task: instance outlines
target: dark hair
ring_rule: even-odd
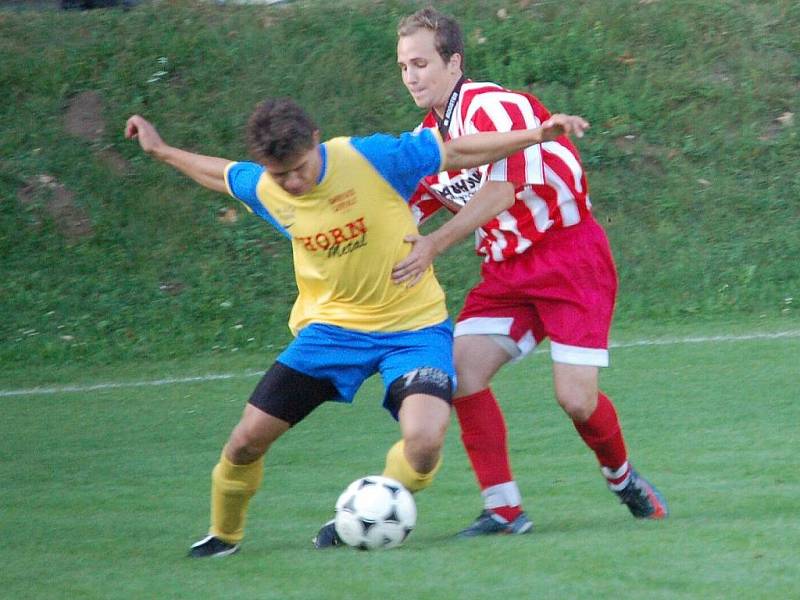
[[[426,29],[435,33],[435,44],[437,52],[444,61],[448,62],[454,54],[459,54],[461,58],[461,67],[463,72],[465,62],[463,37],[460,27],[455,19],[444,14],[430,6],[414,13],[402,19],[399,24],[397,31],[398,37],[410,35],[421,29]]]
[[[292,159],[314,146],[314,133],[319,129],[309,115],[291,99],[286,98],[266,99],[258,104],[249,119],[246,130],[248,147],[254,158],[259,161],[269,160],[284,161]]]

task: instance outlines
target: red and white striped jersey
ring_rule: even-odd
[[[508,210],[504,211],[476,231],[476,250],[487,261],[500,261],[527,250],[548,231],[575,225],[588,215],[591,207],[586,179],[577,150],[566,135],[555,140],[532,146],[503,160],[474,169],[445,172],[425,178],[410,201],[411,208],[420,224],[443,206],[451,210],[464,206],[486,181],[509,181],[515,186],[515,202]],[[466,81],[461,88],[458,100],[445,140],[472,133],[535,128],[551,115],[534,95],[507,90],[493,83]],[[418,128],[439,128],[435,113],[431,111]]]

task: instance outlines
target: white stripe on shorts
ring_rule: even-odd
[[[454,330],[454,337],[458,337],[464,335],[485,335],[490,334],[505,335],[509,335],[511,327],[513,323],[513,318],[472,317],[456,323]]]
[[[566,345],[555,342],[551,340],[551,358],[555,362],[574,365],[604,367],[609,366],[609,354],[607,349],[587,348]]]
[[[511,356],[513,362],[520,360],[535,349],[537,342],[531,331],[526,332],[520,340],[514,340],[510,335],[510,330],[513,323],[513,318],[472,317],[456,323],[454,330],[454,337],[469,335],[488,335]],[[515,353],[512,345],[517,347]]]
[[[551,340],[551,357],[554,362],[584,366],[608,367],[609,363],[609,354],[607,349],[577,347],[558,343]],[[454,337],[470,335],[510,336],[510,330],[514,320],[509,317],[472,317],[456,323],[454,330]],[[536,340],[530,331],[515,342],[520,352],[518,356],[511,356],[514,361],[522,359],[536,347]],[[497,342],[501,347],[506,348],[503,343]]]

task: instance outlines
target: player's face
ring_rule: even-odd
[[[309,193],[316,184],[320,174],[322,162],[318,144],[316,142],[313,148],[302,152],[295,157],[285,161],[265,160],[264,165],[271,176],[282,189],[293,196],[299,196]]]
[[[417,106],[427,109],[432,108],[438,112],[443,113],[451,92],[461,74],[461,57],[456,53],[446,63],[438,53],[435,46],[435,32],[425,29],[421,29],[411,34],[398,38],[397,55],[403,81]]]

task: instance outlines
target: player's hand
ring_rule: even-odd
[[[541,130],[543,141],[551,141],[562,135],[573,135],[579,138],[583,137],[584,133],[590,126],[588,122],[581,117],[572,115],[559,114],[555,114],[541,124]]]
[[[433,242],[428,236],[414,235],[407,235],[403,240],[413,244],[411,252],[401,261],[394,266],[392,270],[392,280],[396,283],[405,283],[406,287],[411,287],[417,284],[426,271],[430,266],[438,253]]]
[[[165,145],[162,139],[155,128],[149,121],[138,115],[133,115],[126,121],[125,134],[126,139],[136,139],[144,151],[149,154],[153,153],[160,147]]]

